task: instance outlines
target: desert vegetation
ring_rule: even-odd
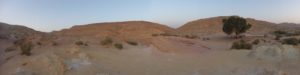
[[[245,41],[246,40],[241,39],[241,40],[233,42],[232,47],[231,45],[231,49],[237,49],[238,50],[245,49],[249,50],[252,49],[252,44]]]
[[[244,33],[251,28],[252,25],[248,23],[247,23],[246,19],[243,18],[238,16],[231,16],[227,19],[223,19],[223,32],[224,32],[229,35],[230,35],[234,33],[237,39],[239,36],[240,38],[240,34]]]
[[[138,43],[133,41],[126,41],[126,43],[134,46],[138,45]]]
[[[286,38],[282,40],[282,44],[294,45],[298,45],[299,44],[299,40],[296,38]]]
[[[76,41],[75,44],[79,46],[88,46],[88,43],[86,42],[80,41]]]
[[[217,17],[217,19],[207,19],[214,21],[200,20],[194,21],[185,29],[179,30],[170,28],[162,27],[156,24],[151,24],[144,27],[145,22],[130,22],[104,23],[78,26],[51,33],[44,33],[52,35],[28,39],[21,39],[14,42],[14,46],[4,45],[4,55],[3,59],[10,59],[5,61],[0,74],[7,75],[6,72],[7,65],[13,65],[13,71],[7,71],[10,73],[14,73],[21,66],[22,69],[27,72],[31,72],[31,68],[35,72],[54,72],[61,72],[61,74],[72,75],[78,73],[78,75],[92,74],[93,75],[103,75],[98,71],[112,73],[117,73],[111,75],[145,75],[145,73],[156,73],[152,75],[178,75],[173,71],[175,70],[184,75],[197,75],[201,73],[208,75],[217,75],[224,74],[222,72],[231,73],[226,75],[232,75],[248,74],[249,66],[251,66],[251,73],[254,71],[265,72],[265,68],[273,67],[275,63],[275,69],[282,68],[276,64],[279,63],[294,66],[298,69],[298,61],[292,58],[290,59],[280,58],[287,56],[293,56],[297,57],[298,49],[300,41],[299,36],[297,36],[297,32],[293,32],[288,30],[282,31],[271,27],[259,28],[271,23],[254,23],[256,20],[235,16],[227,17]],[[291,65],[280,60],[293,60]],[[220,73],[211,73],[217,69],[223,70]],[[271,58],[278,61],[280,62],[265,60],[267,58]],[[275,36],[280,36],[279,40],[274,40]],[[140,69],[150,66],[152,67],[146,70]],[[214,68],[200,67],[198,66],[211,66]],[[125,66],[121,62],[131,63]],[[130,70],[127,68],[132,66],[137,66]],[[270,28],[273,31],[263,31]],[[239,37],[245,34],[245,37],[241,38]],[[25,65],[22,65],[23,62],[29,64]],[[257,64],[259,64],[259,69],[257,69]],[[188,65],[181,66],[184,64],[192,64]],[[272,71],[273,74],[278,71]],[[264,73],[257,75],[266,75]],[[159,72],[157,70],[165,70]],[[265,63],[269,66],[264,66]],[[17,53],[20,51],[21,55]],[[30,56],[34,53],[36,55]],[[23,57],[24,56],[29,56],[31,57]],[[222,66],[223,64],[227,67]],[[208,59],[211,61],[206,61]],[[52,75],[56,74],[48,74]]]
[[[104,37],[106,38],[100,42],[102,46],[103,45],[109,45],[113,44],[113,42],[112,38],[108,37]]]
[[[33,47],[33,46],[32,42],[26,42],[28,43],[24,43],[20,45],[21,52],[21,56],[22,55],[30,56],[32,54],[31,51]]]
[[[259,39],[255,39],[252,43],[254,45],[256,45],[260,43],[260,40]]]
[[[11,47],[18,47],[19,47],[21,51],[21,55],[31,56],[30,55],[32,54],[31,51],[34,46],[34,45],[31,40],[29,40],[25,38],[21,39],[14,41],[14,46]],[[10,49],[12,50],[13,48]]]
[[[123,50],[123,44],[119,43],[115,43],[114,46],[116,48],[121,50],[122,48]]]
[[[59,44],[57,42],[53,41],[52,42],[52,46],[58,46]]]

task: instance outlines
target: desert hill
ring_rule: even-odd
[[[161,24],[143,21],[128,21],[126,22],[119,22],[101,23],[96,23],[92,24],[84,25],[73,26],[72,28],[68,29],[64,29],[60,31],[54,32],[51,34],[58,36],[66,36],[81,37],[98,38],[102,39],[101,38],[109,37],[121,40],[131,40],[144,41],[148,39],[151,39],[153,34],[159,34],[169,32],[173,32],[176,30]]]
[[[0,38],[0,75],[298,75],[300,68],[300,45],[288,45],[273,37],[265,36],[249,36],[242,38],[246,44],[251,43],[251,49],[232,49],[234,43],[242,40],[226,37],[222,31],[222,19],[227,17],[214,17],[190,22],[178,29],[174,29],[161,24],[143,21],[136,21],[116,22],[98,23],[74,26],[68,29],[46,33],[40,32],[26,27],[11,25],[3,23],[0,24],[0,34],[5,38]],[[247,34],[263,34],[274,30],[290,28],[297,29],[297,24],[285,23],[279,24],[247,18],[248,22],[252,24],[253,28]],[[198,35],[195,37],[190,37],[188,34]],[[17,42],[22,38],[27,38],[19,43]],[[260,41],[257,44],[252,42],[256,40]],[[207,37],[208,34],[218,36],[211,36]],[[111,38],[107,42],[107,37]],[[176,35],[180,33],[184,35]]]
[[[12,25],[4,23],[0,23],[0,38],[5,39],[12,39],[10,40],[22,38],[29,36],[43,34],[43,32],[40,32],[24,26],[16,25]]]
[[[217,34],[221,34],[223,33],[222,28],[222,20],[226,18],[228,18],[228,16],[219,16],[221,17],[216,17],[201,19],[189,22],[182,26],[178,28],[179,32],[183,33],[184,34],[192,34],[196,35],[201,34],[199,35]],[[277,24],[275,23],[265,21],[253,19],[254,18],[247,18],[248,23],[252,24],[252,28],[248,31],[248,33],[253,34],[264,34],[268,33],[272,31],[286,29],[292,29],[296,30],[300,27],[294,24],[293,25],[286,23]]]

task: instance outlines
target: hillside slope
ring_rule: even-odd
[[[227,16],[222,16],[220,17],[216,17],[201,19],[189,22],[182,26],[178,28],[179,31],[184,34],[204,35],[219,34],[223,34],[222,27],[223,23],[222,22],[223,19],[228,18]],[[284,24],[278,24],[265,21],[258,20],[250,18],[246,18],[246,19],[252,26],[252,27],[248,32],[248,33],[253,34],[265,34],[270,32],[271,31],[277,30],[280,29],[284,29],[291,28],[290,25]],[[292,28],[295,29],[300,28],[300,27]]]
[[[58,36],[63,36],[80,37],[99,38],[109,37],[117,39],[122,40],[134,39],[140,41],[146,41],[147,39],[151,39],[153,34],[159,34],[161,33],[172,32],[176,30],[164,25],[143,21],[128,21],[126,22],[120,22],[102,23],[89,24],[87,25],[75,26],[69,29],[66,29],[59,31],[51,33]]]

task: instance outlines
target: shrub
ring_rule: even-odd
[[[81,41],[78,41],[74,43],[77,45],[81,45],[85,44]]]
[[[285,38],[287,39],[283,39],[282,43],[284,44],[293,45],[298,45],[299,42],[298,39],[294,38]]]
[[[137,45],[139,44],[136,42],[130,41],[126,41],[128,44],[136,46]]]
[[[43,44],[41,42],[37,42],[37,45],[41,46]]]
[[[52,42],[52,46],[58,46],[58,43],[56,42]]]
[[[21,56],[22,55],[30,56],[31,54],[31,50],[33,47],[33,46],[32,42],[26,42],[28,43],[24,43],[20,45],[21,52]]]
[[[253,41],[252,44],[256,45],[260,43],[260,41],[261,40],[257,39]]]
[[[280,40],[282,36],[283,35],[275,35],[275,40]]]
[[[83,45],[84,46],[88,46],[87,42],[79,41],[78,41],[74,43],[77,44],[75,45],[82,46]]]
[[[198,38],[197,36],[193,35],[185,35],[185,38],[193,39]]]
[[[113,43],[113,40],[111,38],[107,37],[105,39],[101,41],[101,44],[104,45],[108,45]]]
[[[88,46],[88,44],[86,43],[84,43],[84,46]]]
[[[295,31],[294,34],[296,35],[300,35],[300,31]]]
[[[168,33],[163,33],[159,35],[163,36],[174,36],[172,34]]]
[[[276,31],[275,31],[272,33],[276,36],[298,36],[300,34],[299,31],[291,32],[284,31],[278,30]]]
[[[123,49],[123,45],[119,43],[117,43],[113,45],[118,49]]]
[[[159,34],[152,34],[152,36],[157,37],[155,36],[159,36]]]
[[[277,30],[278,31],[274,31],[273,34],[278,35],[282,35],[289,34],[285,31]]]
[[[252,49],[252,44],[250,44],[243,40],[241,40],[239,41],[233,42],[231,49]]]

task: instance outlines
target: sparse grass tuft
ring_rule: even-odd
[[[126,41],[126,43],[127,43],[134,46],[138,45],[138,43],[136,42],[130,41]]]
[[[231,49],[252,49],[252,44],[248,43],[244,40],[240,40],[240,41],[233,42]]]
[[[53,41],[52,44],[52,46],[58,46],[58,43]]]
[[[77,45],[80,46],[88,46],[87,42],[79,41],[78,41],[74,43]]]
[[[28,42],[26,43],[22,43],[20,46],[21,51],[21,55],[23,55],[30,56],[31,54],[31,50],[33,47],[33,46],[32,42]]]
[[[261,40],[257,39],[253,41],[252,44],[256,45],[260,43],[260,41]]]
[[[40,42],[35,43],[40,46],[43,44]]]
[[[113,45],[116,47],[116,48],[121,50],[122,48],[123,50],[123,45],[121,43],[117,43]]]
[[[159,34],[152,34],[152,36],[157,37],[155,36],[159,36]]]
[[[77,45],[81,45],[85,44],[81,41],[78,41],[74,43]]]
[[[197,36],[193,35],[185,35],[185,38],[192,39],[194,39],[199,38]]]
[[[113,40],[111,38],[107,37],[105,39],[101,41],[101,45],[109,45],[113,43]]]

